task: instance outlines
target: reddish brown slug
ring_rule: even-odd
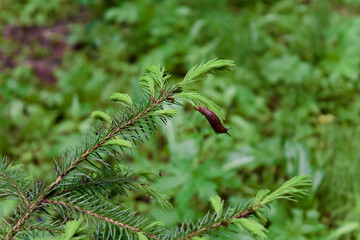
[[[198,111],[204,115],[207,119],[213,129],[216,133],[225,133],[229,135],[228,130],[231,128],[226,128],[222,125],[220,120],[216,114],[210,110],[204,107],[199,106],[193,108]]]

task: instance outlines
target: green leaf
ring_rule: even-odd
[[[265,225],[267,223],[267,219],[264,213],[264,209],[263,208],[259,208],[255,210],[254,209],[254,214],[262,225]]]
[[[1,200],[0,203],[0,216],[5,217],[6,217],[11,214],[12,209],[16,206],[17,202],[16,200]],[[3,219],[0,218],[0,224],[4,224]],[[1,191],[3,191],[2,188]],[[2,182],[2,179],[1,180]]]
[[[174,95],[174,97],[179,97],[183,99],[185,101],[189,103],[195,107],[202,106],[207,108],[214,112],[220,120],[221,121],[223,122],[225,118],[225,116],[221,108],[215,103],[209,99],[196,92],[184,92]]]
[[[360,228],[360,224],[357,222],[351,222],[344,224],[338,228],[329,235],[329,239],[338,239],[342,236],[349,233],[354,231]]]
[[[67,222],[65,226],[65,236],[64,240],[71,240],[75,234],[79,229],[81,225],[82,221],[81,219],[77,219],[79,220],[75,220]]]
[[[210,202],[212,206],[216,212],[217,213],[219,214],[222,210],[223,208],[223,202],[219,196],[217,195],[214,196],[210,198]]]
[[[133,104],[133,102],[131,98],[128,94],[119,93],[115,93],[110,96],[110,100],[112,100],[112,101],[120,103],[126,106],[129,106]]]
[[[152,115],[161,116],[171,117],[175,116],[178,112],[177,110],[171,109],[165,109],[161,110],[158,110],[152,113]]]
[[[135,3],[130,3],[124,2],[120,7],[116,7],[108,8],[105,13],[103,18],[107,21],[112,21],[120,24],[123,23],[133,24],[137,22],[139,18],[139,14],[138,7]]]
[[[177,209],[176,209],[179,215],[184,216],[185,213],[189,205],[190,201],[193,196],[194,192],[194,187],[192,182],[190,181],[183,183],[181,187],[181,188],[177,193],[175,197],[175,202],[177,206]]]
[[[141,176],[145,178],[149,181],[154,182],[158,177],[158,175],[153,173],[153,172],[150,171],[145,169],[138,169],[134,171],[134,175]]]
[[[132,146],[131,142],[127,141],[128,140],[114,139],[110,139],[112,140],[108,140],[105,144],[104,142],[104,145],[116,145],[122,147],[131,148]]]
[[[163,75],[164,77],[165,70],[164,68],[160,68],[160,66],[150,66],[145,69],[148,76],[151,76],[154,81],[159,88],[162,89],[164,84]]]
[[[159,207],[166,210],[172,209],[172,206],[170,202],[170,197],[167,195],[163,193],[156,188],[155,187],[147,186],[148,187],[144,187],[142,190],[152,197],[153,197]]]
[[[154,96],[155,92],[155,84],[154,80],[151,76],[145,75],[140,78],[140,82],[139,83],[140,87],[153,96]]]
[[[267,231],[264,226],[259,223],[255,220],[247,218],[241,218],[237,219],[233,219],[231,222],[235,224],[239,229],[244,230],[251,234],[252,235],[257,239],[261,240],[265,240],[267,239],[266,232]]]
[[[111,117],[107,114],[101,111],[93,111],[91,115],[92,118],[96,120],[99,120],[104,121],[109,123],[113,122],[112,121]]]
[[[144,74],[140,79],[140,83],[139,83],[142,88],[153,96],[158,88],[158,90],[163,90],[164,84],[166,80],[171,76],[167,74],[165,74],[165,69],[160,67],[161,66],[150,66],[145,69],[145,73]]]
[[[253,207],[258,205],[265,197],[270,191],[271,190],[265,189],[259,191],[258,192],[256,196],[252,205]]]
[[[233,67],[235,66],[234,61],[230,60],[220,60],[214,59],[204,63],[202,63],[192,68],[186,75],[184,79],[181,83],[180,86],[185,86],[195,81],[200,80],[207,76],[208,74],[212,74],[216,71],[225,70],[229,70]]]
[[[165,223],[161,221],[157,221],[155,222],[154,222],[145,227],[144,229],[148,229],[153,227],[156,226],[164,226],[165,224]]]
[[[284,183],[282,186],[272,193],[268,195],[262,200],[261,204],[266,204],[275,200],[281,199],[285,199],[295,201],[295,197],[304,197],[312,186],[312,181],[310,176],[306,175],[300,175],[302,176],[297,176]]]
[[[146,236],[143,234],[139,232],[135,233],[137,234],[139,240],[148,240],[147,236]]]

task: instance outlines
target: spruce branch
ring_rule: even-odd
[[[230,60],[220,60],[214,59],[204,63],[202,63],[192,68],[186,75],[184,79],[180,84],[180,85],[184,87],[188,87],[189,84],[196,81],[201,80],[209,74],[213,74],[217,71],[225,70],[229,70],[233,67],[235,66],[234,62]]]
[[[152,239],[157,239],[157,237],[156,236],[144,231],[145,230],[129,225],[131,224],[126,224],[107,217],[101,215],[96,213],[89,210],[82,209],[81,207],[62,201],[56,201],[45,199],[44,198],[43,202],[48,204],[57,205],[62,205],[62,206],[76,210],[86,215],[91,216],[97,219],[113,224],[122,228],[128,229],[135,232],[140,233],[141,233]]]
[[[92,196],[96,195],[101,198],[106,198],[110,192],[114,193],[127,195],[126,190],[130,191],[137,190],[142,192],[147,195],[151,196],[162,209],[171,209],[172,207],[169,201],[169,197],[152,186],[147,182],[154,182],[158,176],[146,170],[136,171],[125,170],[117,169],[119,170],[114,170],[95,173],[66,181],[59,184],[59,188],[61,190],[51,195],[51,198],[58,197],[65,199],[67,199],[75,192],[85,195]],[[139,180],[144,177],[147,181]]]
[[[312,181],[309,175],[301,175],[299,176],[294,177],[282,185],[282,186],[272,193],[268,195],[264,195],[267,197],[260,196],[264,199],[261,202],[262,205],[265,205],[275,200],[282,199],[290,200],[295,202],[296,198],[301,198],[307,195],[309,190],[312,185]]]
[[[106,142],[110,140],[114,137],[123,129],[130,126],[146,115],[169,97],[171,93],[167,93],[163,92],[161,96],[147,108],[143,112],[139,112],[135,117],[121,124],[120,126],[116,127],[111,126],[110,131],[106,134],[104,138],[102,139],[96,144],[82,153],[78,158],[73,161],[71,165],[56,178],[55,181],[50,184],[44,192],[39,195],[37,199],[33,202],[29,208],[28,212],[27,212],[14,224],[9,232],[5,235],[5,239],[10,239],[15,236],[16,233],[21,227],[25,222],[25,221],[29,219],[32,213],[38,209],[41,203],[50,192],[56,188],[63,179],[83,161],[91,154],[103,146]]]
[[[124,188],[132,185],[133,180],[127,175],[123,175],[118,172],[112,171],[108,171],[110,172],[105,172],[94,175],[89,175],[74,179],[70,182],[63,182],[63,185],[59,185],[60,190],[52,194],[51,193],[51,197],[62,196],[65,194],[75,192],[80,192],[84,193],[87,192],[91,192],[92,194],[97,193],[100,195],[105,195],[111,190],[119,193],[124,192]]]
[[[29,208],[29,193],[31,190],[30,186],[31,182],[27,174],[25,174],[20,165],[14,165],[14,163],[6,160],[4,157],[0,163],[0,200],[1,199],[9,199],[14,198],[23,202]]]
[[[189,233],[186,235],[180,238],[179,239],[179,240],[190,239],[203,233],[204,232],[208,232],[213,229],[216,229],[222,227],[228,227],[228,226],[232,220],[236,219],[245,218],[253,214],[253,210],[251,207],[249,210],[245,210],[245,211],[237,215],[225,220],[218,221],[210,225]]]
[[[20,229],[20,231],[23,231],[28,229],[33,230],[45,231],[49,232],[58,233],[63,233],[64,231],[52,228],[49,228],[37,226],[31,226],[27,227],[27,229]]]
[[[159,106],[171,96],[176,89],[169,86],[164,87],[166,81],[169,76],[164,76],[164,70],[156,70],[156,68],[148,68],[146,74],[149,83],[153,78],[157,86],[162,87],[156,92],[153,88],[151,92],[151,98],[146,100],[144,110],[140,105],[137,109],[130,111],[128,115],[122,115],[117,119],[111,119],[107,114],[103,114],[100,112],[95,112],[94,117],[101,120],[105,120],[108,124],[102,124],[97,133],[98,139],[93,139],[90,135],[88,141],[84,135],[84,141],[85,147],[79,146],[75,149],[73,155],[69,154],[67,156],[79,156],[67,162],[65,157],[63,157],[62,168],[56,162],[56,172],[58,176],[36,199],[28,208],[28,211],[17,220],[5,236],[5,239],[10,239],[14,237],[16,233],[40,206],[45,197],[50,197],[55,191],[60,182],[64,179],[80,164],[88,159],[93,154],[102,149],[108,152],[105,146],[108,141],[112,140],[123,130],[127,128],[131,128],[135,123],[139,122],[143,118],[147,125],[154,128],[155,124],[149,113],[153,110],[157,110]],[[164,123],[167,116],[159,116]],[[140,124],[140,128],[146,135],[144,128]],[[107,148],[114,150],[111,146]],[[155,98],[157,92],[159,96]],[[133,107],[137,107],[134,103]],[[160,81],[164,81],[161,84]],[[100,156],[101,161],[103,162]]]
[[[253,201],[240,203],[234,207],[223,207],[223,203],[219,197],[213,199],[212,204],[216,205],[214,212],[210,212],[195,223],[186,222],[177,227],[168,229],[156,223],[151,223],[142,215],[116,205],[109,200],[110,193],[123,194],[133,189],[153,197],[162,208],[171,209],[170,198],[151,185],[156,176],[147,170],[131,170],[122,165],[128,154],[161,126],[178,113],[170,107],[180,104],[180,98],[196,107],[201,105],[207,107],[224,120],[224,113],[213,101],[190,89],[190,83],[202,79],[207,75],[219,70],[227,70],[233,66],[233,62],[226,60],[213,60],[192,68],[181,83],[170,82],[170,75],[166,74],[165,69],[158,66],[147,67],[139,83],[144,91],[143,98],[138,102],[133,101],[129,95],[115,92],[109,99],[120,104],[121,109],[111,114],[95,110],[91,116],[100,122],[86,133],[78,144],[64,153],[60,161],[54,161],[55,178],[49,185],[33,183],[19,167],[3,159],[0,165],[0,187],[0,195],[2,199],[14,198],[20,201],[9,222],[5,221],[1,227],[3,239],[12,239],[19,236],[28,238],[40,231],[48,231],[54,233],[62,233],[65,225],[76,219],[78,225],[84,219],[88,227],[89,237],[93,239],[157,239],[161,240],[190,239],[200,235],[211,234],[219,229],[226,230],[230,223],[239,227],[240,231],[246,231],[261,239],[265,236],[262,224],[267,220],[260,211],[274,201],[282,199],[293,200],[298,197],[304,197],[311,184],[311,179],[307,176],[294,177],[271,194],[268,190],[260,190]],[[116,163],[107,161],[112,158]],[[258,219],[261,223],[252,219]]]
[[[17,194],[15,193],[19,194],[22,199],[25,203],[27,208],[29,207],[29,202],[24,193],[13,179],[11,179],[8,177],[2,172],[0,173],[0,177],[1,177],[6,181],[12,185],[17,190],[12,193]]]
[[[304,197],[308,193],[312,183],[310,176],[304,175],[300,176],[297,176],[284,183],[284,184],[270,195],[268,190],[260,190],[256,197],[252,201],[240,203],[233,208],[230,206],[223,210],[223,202],[216,201],[212,201],[213,204],[216,204],[214,212],[210,212],[200,219],[195,223],[190,222],[184,224],[177,228],[167,231],[163,236],[162,234],[161,239],[180,239],[178,240],[190,239],[196,236],[207,234],[211,234],[212,230],[222,228],[225,230],[230,224],[239,225],[241,230],[245,230],[251,234],[258,237],[259,239],[263,239],[264,234],[261,233],[264,229],[261,224],[251,221],[254,221],[247,218],[252,216],[264,224],[263,218],[261,210],[271,202],[281,199],[291,199],[295,201],[298,198]],[[246,220],[239,220],[241,219],[248,219]]]
[[[116,128],[114,126],[111,130],[101,141],[94,146],[83,153],[82,153],[80,157],[75,160],[55,181],[49,186],[48,191],[50,191],[54,189],[59,183],[62,180],[79,164],[83,161],[91,154],[103,146],[110,140],[118,134],[121,130],[126,128],[126,127],[130,126],[147,114],[165,100],[170,94],[165,94],[162,96],[155,102],[143,112],[142,112],[137,115],[132,119],[124,123]]]

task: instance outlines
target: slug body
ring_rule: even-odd
[[[220,120],[215,113],[208,109],[204,107],[199,106],[193,108],[198,111],[204,115],[207,119],[213,129],[216,133],[225,133],[229,135],[228,130],[231,128],[226,128],[222,125]]]

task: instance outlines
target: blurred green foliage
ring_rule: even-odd
[[[65,39],[67,48],[53,72],[57,82],[51,84],[38,77],[27,62],[29,55],[33,58],[51,57],[53,53],[40,44],[15,41],[13,37],[0,39],[0,59],[3,65],[0,75],[0,154],[25,164],[35,177],[43,180],[50,171],[53,157],[58,157],[65,148],[72,145],[91,124],[88,116],[92,110],[111,106],[107,100],[113,91],[133,93],[136,97],[138,77],[145,65],[162,64],[175,76],[182,77],[192,65],[216,57],[236,60],[237,66],[235,71],[197,84],[197,89],[221,106],[226,114],[225,126],[231,127],[231,136],[215,135],[202,115],[186,105],[182,113],[161,130],[163,131],[138,150],[130,163],[136,168],[146,168],[161,172],[157,187],[174,197],[175,209],[165,214],[149,199],[141,199],[135,194],[122,200],[130,207],[149,214],[155,219],[171,224],[201,216],[209,209],[208,198],[217,194],[231,202],[254,195],[259,188],[273,189],[290,177],[301,174],[312,174],[315,186],[311,197],[300,204],[278,204],[267,212],[270,218],[268,235],[270,239],[360,239],[360,194],[359,190],[360,98],[360,0],[327,1],[321,0],[281,0],[237,1],[197,0],[158,1],[144,0],[129,1],[61,0],[40,0],[20,1],[0,0],[0,21],[3,31],[10,26],[22,26],[17,31],[34,26],[49,28],[57,24],[64,24],[68,29]],[[8,203],[0,203],[0,212],[6,215],[6,209]],[[9,57],[14,63],[10,69],[3,66]],[[229,236],[234,240],[240,236]]]

